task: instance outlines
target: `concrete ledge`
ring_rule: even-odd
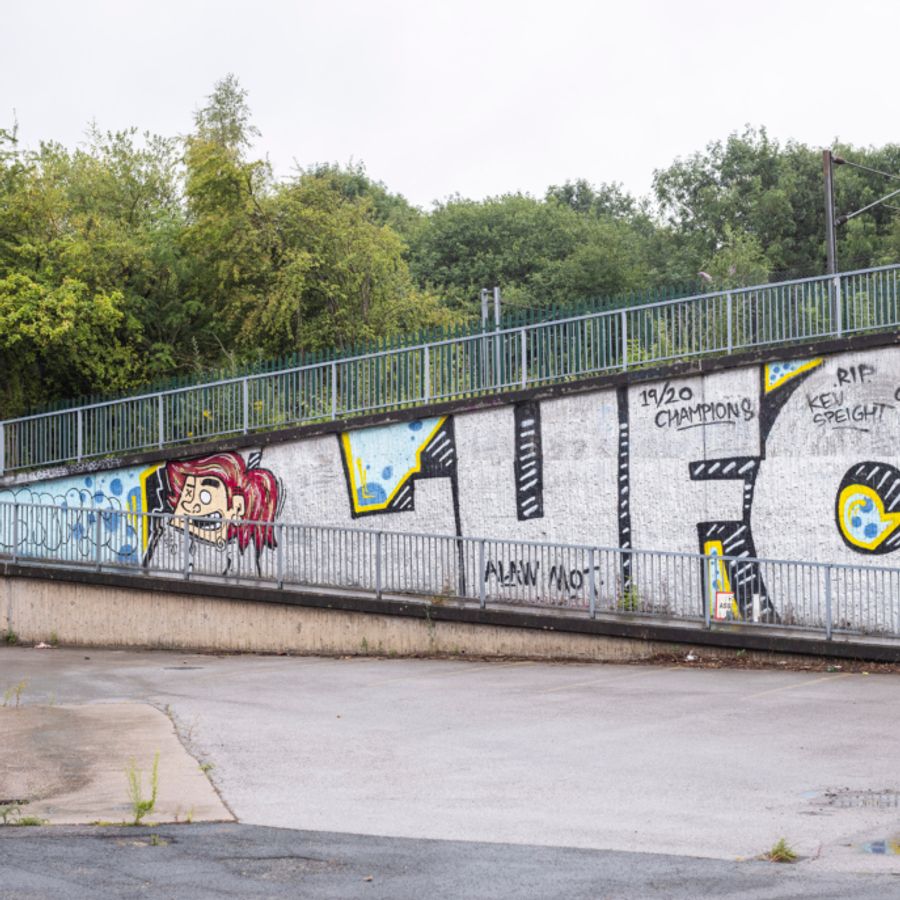
[[[48,640],[53,633],[62,643],[79,645],[338,655],[446,655],[618,661],[645,658],[661,653],[684,652],[688,646],[714,647],[726,654],[742,651],[900,663],[900,641],[841,636],[829,641],[816,634],[764,626],[742,625],[718,626],[709,631],[690,622],[611,615],[590,619],[584,613],[546,609],[494,607],[483,610],[469,604],[429,602],[420,598],[383,598],[348,592],[293,588],[283,590],[246,584],[228,584],[2,563],[0,575],[0,629],[14,631],[22,641]]]

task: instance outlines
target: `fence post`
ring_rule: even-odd
[[[17,562],[18,556],[18,523],[19,503],[14,500],[13,509],[13,521],[12,538],[13,542],[12,551],[12,559],[14,563]]]
[[[430,352],[429,345],[425,344],[424,347],[424,358],[423,363],[424,367],[423,380],[423,398],[425,402],[429,402],[431,393],[430,384]]]
[[[825,603],[826,621],[825,626],[826,640],[832,640],[833,623],[832,600],[832,590],[831,567],[826,567],[825,574]]]
[[[523,390],[527,387],[527,336],[526,329],[522,327],[520,334],[520,344],[521,386]]]
[[[479,570],[478,574],[479,584],[479,596],[480,606],[483,610],[486,606],[485,581],[485,539],[481,538],[479,545]]]
[[[164,413],[164,395],[161,393],[157,395],[157,412],[158,448],[160,449],[164,446],[165,440]]]
[[[842,312],[842,307],[841,286],[840,275],[835,275],[833,280],[834,290],[834,318],[836,333],[837,336],[841,336],[843,331]]]
[[[592,619],[596,617],[596,603],[597,589],[595,577],[595,549],[590,547],[589,554],[589,571],[590,587],[589,612]]]
[[[190,551],[189,516],[183,516],[183,576],[185,580],[189,579],[190,568],[189,563]]]
[[[727,351],[729,355],[733,352],[733,308],[732,295],[729,291],[727,294]]]
[[[79,461],[83,458],[83,408],[78,408],[76,415],[76,460]]]
[[[622,337],[621,341],[622,357],[622,368],[627,370],[628,364],[628,331],[627,314],[626,310],[622,310],[621,315],[621,323]]]
[[[100,573],[102,564],[101,555],[102,520],[102,514],[100,510],[95,507],[95,542],[96,552],[95,557],[96,571]]]
[[[702,561],[703,570],[701,574],[701,584],[704,594],[704,623],[707,630],[711,630],[711,605],[712,599],[711,592],[710,557],[705,555]]]
[[[243,434],[247,434],[249,431],[249,385],[248,378],[244,377],[242,381],[242,396],[243,418]]]
[[[382,597],[382,556],[381,552],[382,544],[382,532],[378,530],[375,534],[375,582],[376,598],[380,600]]]
[[[332,420],[336,419],[337,409],[337,366],[336,361],[332,361],[331,366],[331,416]]]
[[[278,589],[283,589],[284,581],[284,564],[283,560],[284,528],[284,523],[280,522],[277,527],[278,533],[276,548],[276,576]]]
[[[5,467],[5,425],[0,421],[0,476],[4,475]]]

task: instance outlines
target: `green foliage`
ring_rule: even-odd
[[[708,262],[738,235],[744,235],[760,249],[769,276],[788,278],[823,273],[825,260],[825,221],[821,150],[790,140],[783,146],[770,138],[764,128],[750,128],[709,144],[705,149],[654,173],[654,195],[665,223],[671,228],[688,259]],[[838,229],[838,256],[843,270],[897,259],[897,254],[886,252],[896,222],[895,210],[883,205]],[[835,203],[838,214],[853,212],[888,192],[890,181],[870,173],[844,166],[835,173]],[[876,149],[837,145],[833,149],[839,156],[897,175],[900,171],[900,144]]]
[[[794,863],[798,858],[796,852],[787,843],[785,838],[780,838],[773,846],[770,850],[763,854],[763,858],[771,862],[784,863]]]
[[[411,269],[419,282],[430,284],[451,307],[474,310],[473,302],[481,288],[500,284],[510,306],[538,310],[566,304],[591,296],[615,294],[642,287],[641,249],[638,232],[629,222],[607,216],[585,215],[553,195],[545,202],[517,193],[477,202],[457,198],[437,207],[411,246]]]
[[[144,817],[153,811],[158,796],[158,777],[159,753],[157,752],[154,757],[150,778],[150,797],[145,797],[143,791],[143,772],[137,768],[134,759],[130,760],[126,773],[128,784],[129,798],[134,818],[132,824],[136,826],[141,824]]]
[[[622,612],[636,612],[640,611],[641,601],[638,589],[636,585],[630,583],[620,594],[617,604],[617,609]]]
[[[84,144],[73,151],[49,141],[30,151],[20,147],[15,126],[0,130],[0,373],[0,419],[80,395],[117,395],[149,384],[161,387],[270,367],[275,356],[286,364],[421,339],[422,334],[478,328],[481,288],[502,287],[504,323],[516,324],[557,314],[663,298],[662,286],[694,283],[702,269],[715,289],[824,271],[824,221],[820,151],[792,140],[781,146],[762,129],[748,128],[654,173],[653,198],[634,198],[615,182],[594,185],[581,178],[549,187],[541,199],[517,193],[475,201],[454,196],[425,213],[369,176],[361,163],[308,165],[290,179],[275,180],[268,163],[252,154],[257,131],[246,93],[232,74],[217,82],[195,116],[192,133],[177,139],[129,130],[105,133],[91,126]],[[900,258],[900,218],[890,206],[881,206],[839,227],[839,259],[843,268],[893,262]],[[885,194],[889,181],[844,165],[835,174],[837,212],[853,211]],[[868,149],[836,144],[839,155],[887,172],[900,173],[900,144]],[[867,328],[862,311],[849,303],[845,312]],[[653,354],[677,355],[680,348],[658,346]]]
[[[3,694],[2,707],[6,708],[12,705],[15,709],[20,706],[21,697],[27,685],[27,681],[23,680],[6,689]]]

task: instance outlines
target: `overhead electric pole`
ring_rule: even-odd
[[[823,161],[825,196],[826,228],[827,274],[835,274],[837,270],[837,255],[836,244],[833,176],[834,158],[831,150],[827,149],[823,151]]]

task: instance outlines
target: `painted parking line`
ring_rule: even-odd
[[[494,671],[505,668],[533,666],[536,662],[528,660],[471,667],[465,664],[460,669],[447,671],[435,676],[440,679],[448,677],[487,671]],[[418,678],[418,673],[411,673],[404,676],[398,676],[368,683],[367,688],[392,683],[407,681]]]
[[[753,699],[781,692],[797,689],[827,681],[833,681],[851,676],[855,673],[833,673],[822,677],[814,679],[770,689],[753,694],[748,695],[743,699]]]
[[[660,674],[661,672],[672,671],[679,668],[679,666],[671,666],[663,669],[655,668],[650,669],[640,672],[631,672],[614,677],[605,679],[596,678],[586,681],[569,683],[535,692],[538,695],[548,694],[561,691],[583,687],[600,686],[624,680],[642,677],[651,674]]]

